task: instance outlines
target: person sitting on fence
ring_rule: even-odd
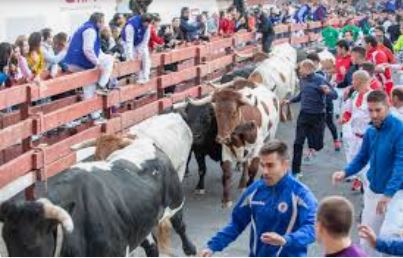
[[[151,62],[149,50],[150,32],[150,25],[152,21],[152,16],[149,14],[144,14],[140,16],[135,16],[129,19],[126,24],[122,32],[122,39],[124,43],[125,49],[125,54],[126,60],[133,60],[137,58],[140,58],[142,65],[142,67],[138,77],[137,83],[144,84],[150,80]]]
[[[96,68],[100,68],[101,74],[97,83],[86,86],[83,89],[83,95],[84,101],[94,97],[98,87],[103,92],[108,89],[111,75],[113,70],[114,58],[110,55],[102,54],[100,40],[100,31],[104,26],[105,21],[104,14],[97,12],[91,15],[90,19],[77,29],[72,38],[64,61],[68,66],[68,71],[75,72]],[[92,119],[96,121],[96,123],[103,123],[104,121],[101,115],[101,111],[96,111],[90,115]]]
[[[44,57],[46,64],[47,69],[50,71],[50,77],[54,79],[59,71],[60,64],[64,58],[67,52],[63,51],[62,51],[57,54],[55,54],[53,47],[53,41],[52,30],[48,28],[46,28],[41,31],[43,42],[42,40],[42,45],[41,49],[44,55]]]

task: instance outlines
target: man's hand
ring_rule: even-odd
[[[261,240],[264,244],[276,246],[282,246],[286,244],[286,241],[283,237],[278,234],[274,232],[270,232],[266,233],[263,233],[261,236]]]
[[[333,185],[337,185],[336,184],[341,182],[345,179],[346,175],[347,174],[343,171],[336,171],[338,172],[334,172],[332,176],[332,181]]]
[[[330,89],[329,86],[326,85],[322,85],[321,88],[324,94],[327,95],[332,91]]]
[[[376,210],[377,214],[381,215],[385,214],[387,207],[388,203],[390,202],[391,198],[386,196],[382,196],[382,197],[378,202]]]
[[[203,257],[211,257],[213,256],[213,252],[209,249],[205,249],[201,252],[200,256]]]
[[[359,237],[367,240],[372,247],[375,248],[376,243],[376,239],[377,239],[376,235],[373,229],[370,227],[366,225],[361,225],[358,227],[359,233]]]
[[[281,99],[281,104],[284,105],[291,103],[289,102],[291,101],[287,99],[283,99],[282,101]]]

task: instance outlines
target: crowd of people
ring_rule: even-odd
[[[182,7],[179,17],[173,17],[171,24],[161,25],[160,15],[147,13],[144,8],[133,16],[116,14],[107,26],[104,14],[96,12],[70,36],[62,32],[56,34],[49,28],[18,37],[15,43],[0,42],[0,85],[7,88],[32,81],[41,87],[43,80],[56,77],[63,73],[99,68],[101,72],[97,83],[83,87],[82,93],[83,99],[91,99],[97,94],[105,94],[117,86],[117,79],[112,77],[114,62],[141,59],[141,71],[136,77],[137,84],[146,84],[150,79],[152,65],[150,55],[153,51],[167,51],[188,42],[199,42],[208,41],[217,36],[227,37],[239,31],[251,31],[261,35],[263,51],[268,53],[275,38],[274,25],[281,23],[301,23],[309,21],[327,21],[328,26],[322,30],[323,42],[329,51],[335,54],[335,60],[322,60],[317,53],[309,53],[306,59],[299,63],[300,93],[286,102],[291,103],[300,102],[301,106],[297,124],[292,163],[290,167],[287,145],[280,141],[269,141],[260,152],[260,164],[264,176],[244,192],[233,211],[230,223],[208,242],[202,256],[209,256],[222,250],[238,237],[251,222],[250,256],[306,256],[308,246],[316,240],[322,243],[326,256],[377,256],[379,252],[395,255],[403,255],[403,99],[402,76],[403,42],[401,17],[402,13],[399,1],[386,1],[384,8],[376,17],[372,14],[381,7],[377,4],[354,9],[342,3],[331,7],[319,1],[308,1],[301,4],[288,3],[266,10],[261,6],[246,9],[243,1],[235,1],[234,5],[217,13],[204,12],[193,18],[188,7]],[[325,124],[330,129],[334,143],[334,149],[339,152],[343,144],[348,164],[344,170],[333,173],[332,180],[334,184],[349,179],[353,180],[353,188],[363,191],[364,208],[359,233],[362,240],[361,245],[352,243],[351,230],[353,225],[354,209],[351,203],[343,197],[335,196],[325,198],[318,204],[312,191],[298,180],[302,175],[302,162],[311,162],[324,145]],[[99,123],[105,122],[101,110],[90,114],[91,119]],[[177,71],[177,64],[166,65],[165,70]],[[308,151],[304,158],[303,151],[306,138],[308,142]],[[81,121],[73,121],[66,126],[75,127]],[[40,105],[53,99],[45,99],[33,104]],[[342,131],[338,132],[335,120],[341,125]]]

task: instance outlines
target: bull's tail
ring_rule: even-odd
[[[163,254],[170,255],[171,249],[171,230],[172,226],[170,221],[169,219],[165,219],[159,223],[157,233],[158,248]]]

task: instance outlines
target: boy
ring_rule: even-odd
[[[353,207],[350,201],[343,197],[339,196],[330,196],[321,201],[318,208],[315,227],[317,240],[324,248],[326,257],[365,257],[367,256],[359,247],[352,243],[350,233],[354,217]]]

